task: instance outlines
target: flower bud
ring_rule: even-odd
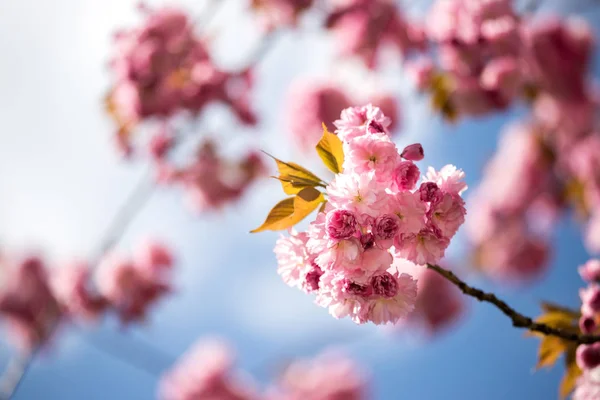
[[[333,210],[328,213],[326,217],[326,227],[328,235],[332,238],[342,240],[351,238],[356,232],[356,218],[352,212],[345,210],[341,210]]]
[[[384,274],[377,276],[371,277],[371,285],[375,294],[390,298],[395,297],[398,291],[398,283],[394,277],[388,272],[385,272]]]
[[[420,172],[418,168],[415,164],[410,161],[401,161],[393,172],[393,179],[399,189],[404,190],[409,190],[413,189],[417,182],[419,178]]]
[[[578,347],[576,351],[576,361],[578,366],[583,370],[587,370],[592,369],[600,365],[600,343],[593,343],[595,344],[587,345],[583,344]]]
[[[407,160],[412,161],[419,161],[423,159],[424,157],[424,151],[422,145],[418,143],[417,143],[405,147],[401,154],[401,157]]]
[[[581,277],[585,280],[589,282],[600,281],[600,260],[596,259],[591,259],[583,265],[579,267],[578,271]]]
[[[580,291],[580,296],[582,303],[581,311],[583,315],[593,315],[600,312],[600,286],[594,284],[589,286],[588,288],[582,289]]]
[[[442,198],[443,194],[436,183],[432,182],[425,182],[421,184],[419,189],[420,197],[421,201],[425,202],[429,202],[436,203]]]
[[[397,233],[399,229],[399,219],[396,215],[390,214],[384,214],[376,219],[375,226],[375,234],[377,239],[381,239],[385,240],[388,239],[392,239]]]
[[[597,325],[594,317],[583,315],[579,320],[579,326],[581,331],[585,334],[593,334],[597,327]]]

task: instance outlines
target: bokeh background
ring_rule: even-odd
[[[14,399],[154,399],[159,372],[168,368],[198,337],[223,335],[239,351],[239,365],[265,383],[291,358],[313,356],[329,345],[342,347],[369,370],[376,399],[554,399],[563,369],[535,371],[537,342],[511,327],[510,322],[492,307],[469,301],[468,314],[450,330],[432,338],[419,331],[396,332],[332,319],[325,310],[314,306],[310,297],[281,283],[272,250],[277,233],[251,235],[247,232],[260,224],[270,207],[283,196],[277,182],[264,179],[240,201],[220,212],[195,217],[182,205],[182,192],[172,188],[158,190],[129,227],[119,247],[128,251],[140,237],[154,236],[172,245],[178,260],[175,282],[178,291],[154,310],[146,325],[125,330],[110,318],[91,328],[63,328],[50,348],[37,357]],[[0,240],[3,249],[41,251],[54,261],[56,268],[73,257],[87,257],[94,252],[104,228],[147,168],[143,163],[125,163],[117,156],[112,137],[114,126],[103,110],[102,99],[111,84],[107,66],[114,30],[139,22],[135,0],[21,0],[0,0]],[[251,143],[283,159],[298,159],[317,170],[318,162],[296,152],[285,129],[282,106],[288,85],[299,77],[332,78],[395,93],[401,104],[401,126],[397,141],[400,147],[418,141],[425,146],[426,158],[418,165],[439,167],[451,162],[466,171],[468,185],[475,187],[485,163],[494,150],[501,127],[525,112],[517,108],[504,114],[449,126],[429,111],[427,99],[419,96],[404,77],[400,65],[392,65],[378,78],[362,75],[358,68],[335,66],[330,42],[309,13],[303,22],[304,29],[280,34],[257,66],[254,99],[261,121],[255,130],[240,128],[226,111],[215,106],[202,121],[202,131],[215,133],[234,149]],[[462,235],[453,244],[448,258],[472,282],[494,291],[523,313],[537,315],[539,300],[549,300],[578,308],[578,289],[583,285],[575,269],[589,257],[582,245],[579,230],[573,220],[563,220],[554,239],[554,259],[547,275],[530,286],[495,286],[469,271]],[[211,37],[216,60],[224,66],[243,66],[262,38],[243,1],[227,0],[208,25],[200,28]],[[575,2],[543,2],[538,12],[577,12],[597,23],[600,3],[579,0]],[[200,16],[204,1],[180,0],[176,4]],[[2,336],[0,364],[6,366],[13,350]],[[428,4],[413,1],[408,11],[419,14]],[[164,5],[158,1],[148,1],[148,5]]]

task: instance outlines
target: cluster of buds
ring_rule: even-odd
[[[108,311],[113,311],[124,324],[144,319],[149,309],[162,297],[170,291],[167,272],[173,264],[171,253],[164,245],[149,241],[138,248],[138,252],[133,259],[118,259],[113,256],[108,256],[101,261],[101,268],[94,277],[85,262],[75,262],[62,268],[50,269],[39,257],[28,257],[21,260],[13,260],[3,255],[1,262],[5,278],[0,291],[0,317],[5,320],[9,332],[20,349],[27,352],[39,345],[46,343],[61,321],[70,319],[95,320]]]
[[[166,400],[297,400],[305,399],[318,400],[366,400],[368,396],[367,380],[355,363],[339,354],[325,353],[309,361],[295,361],[288,365],[277,381],[262,393],[249,375],[234,369],[234,358],[232,350],[221,340],[205,340],[197,342],[190,351],[169,371],[161,379],[159,390],[159,398]]]
[[[437,263],[444,255],[450,241],[464,221],[466,212],[464,201],[459,195],[466,189],[463,172],[449,165],[437,172],[431,167],[419,185],[420,171],[414,161],[423,160],[424,154],[420,144],[410,145],[400,153],[391,140],[387,128],[391,122],[378,107],[369,106],[346,108],[335,123],[337,137],[343,149],[343,164],[331,183],[326,186],[327,202],[305,232],[290,231],[292,235],[278,239],[275,250],[279,265],[278,271],[287,284],[316,295],[316,303],[327,308],[336,319],[349,316],[357,323],[373,322],[377,324],[394,323],[408,315],[414,308],[417,296],[417,283],[412,275],[400,272],[393,263],[401,260],[420,265]]]

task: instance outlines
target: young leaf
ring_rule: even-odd
[[[536,368],[550,367],[555,364],[558,359],[567,349],[567,344],[560,338],[552,336],[546,336],[541,339],[539,350],[538,348],[538,362]]]
[[[323,122],[323,135],[316,147],[317,152],[328,169],[337,174],[341,172],[344,158],[342,143],[338,136],[329,132],[325,124]]]
[[[260,232],[266,230],[278,230],[271,227],[276,226],[282,221],[290,217],[294,212],[294,197],[290,197],[283,200],[278,203],[272,208],[267,217],[264,223],[259,227],[251,231],[251,233],[255,233]]]
[[[562,399],[566,398],[574,389],[578,378],[580,377],[582,373],[581,369],[577,366],[576,359],[576,345],[571,344],[566,354],[565,359],[565,365],[566,369],[560,384],[559,390],[559,394]]]
[[[324,200],[321,206],[318,211],[319,213],[324,212],[327,204],[327,200]]]
[[[547,303],[543,303],[541,308],[550,310],[535,319],[535,321],[547,325],[569,331],[578,332],[578,324],[579,314],[571,310],[560,307],[556,307]],[[529,331],[527,334],[532,336],[545,337],[543,334]]]
[[[324,186],[323,181],[313,173],[298,164],[291,162],[285,162],[267,154],[274,159],[277,165],[279,173],[279,177],[274,177],[281,182],[283,190],[287,194],[296,194],[306,187]]]
[[[277,231],[286,229],[295,225],[317,208],[319,204],[325,200],[323,194],[313,187],[306,187],[299,192],[296,196],[285,199],[277,204],[269,213],[264,223],[259,227],[250,232],[255,233],[267,230]]]
[[[314,181],[311,181],[299,178],[291,177],[278,177],[274,176],[272,177],[280,181],[283,189],[284,193],[289,194],[297,194],[303,189],[307,187],[314,187],[315,185]]]
[[[570,317],[578,321],[581,316],[581,314],[578,310],[574,310],[560,305],[549,302],[542,302],[541,305],[542,310],[549,312],[561,312],[562,314],[572,316]]]

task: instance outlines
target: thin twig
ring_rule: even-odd
[[[507,316],[511,319],[514,327],[523,328],[549,336],[554,336],[581,344],[588,344],[600,342],[600,335],[587,335],[571,332],[544,324],[536,322],[532,319],[516,311],[505,302],[492,293],[485,292],[477,288],[471,287],[459,278],[452,272],[437,265],[427,264],[428,268],[436,272],[459,288],[465,295],[473,297],[482,302],[486,302],[494,305]]]

